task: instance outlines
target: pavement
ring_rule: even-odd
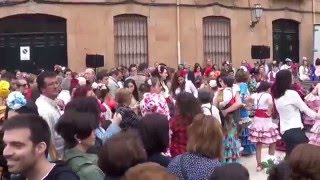
[[[267,180],[268,175],[263,171],[257,172],[256,169],[256,159],[255,154],[254,154],[250,156],[242,157],[240,159],[240,163],[248,169],[250,176],[250,180]],[[268,148],[263,148],[262,151],[262,160],[264,160],[268,155]],[[284,152],[276,151],[275,157],[276,156],[284,156],[285,153]]]

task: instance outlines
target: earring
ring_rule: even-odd
[[[79,139],[78,143],[81,144],[81,141]]]

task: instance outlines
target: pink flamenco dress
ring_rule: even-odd
[[[267,145],[275,143],[282,138],[280,136],[279,134],[278,127],[274,122],[273,124],[271,116],[267,114],[268,102],[273,97],[268,93],[256,93],[251,96],[254,99],[255,113],[252,124],[249,127],[250,134],[249,136],[249,140],[254,143],[256,143],[267,144]]]
[[[309,138],[310,142],[309,140],[309,144],[314,144],[312,145],[320,146],[320,120],[317,120],[313,126],[310,131],[311,133],[310,137]]]
[[[316,93],[313,93],[319,91],[317,90],[318,91],[313,91],[313,92],[308,94],[305,98],[305,102],[309,108],[315,111],[319,111],[318,110],[320,106],[320,96],[316,95],[313,95]],[[315,119],[310,117],[305,114],[303,114],[303,118],[304,122],[305,125],[310,127],[314,125],[316,121]],[[317,85],[315,89],[319,88],[318,87],[318,85]]]
[[[281,138],[278,131],[278,126],[272,122],[271,116],[267,116],[267,110],[261,109],[256,109],[254,119],[252,123],[249,127],[250,132],[249,139],[251,142],[256,143],[260,143],[269,145],[270,144],[276,143],[276,141],[281,139]]]

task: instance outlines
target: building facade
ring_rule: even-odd
[[[0,68],[14,69],[19,68],[26,69],[42,67],[50,68],[55,64],[68,65],[72,70],[81,71],[86,67],[86,54],[99,54],[104,55],[104,64],[107,69],[120,65],[145,62],[152,64],[156,62],[162,62],[173,67],[182,62],[191,64],[198,63],[203,64],[209,59],[219,66],[225,60],[231,60],[237,67],[243,59],[251,61],[251,45],[265,45],[270,46],[272,60],[284,61],[286,57],[292,58],[297,63],[303,55],[312,60],[313,52],[313,25],[320,21],[320,0],[314,0],[128,0],[42,0],[30,1],[16,0],[12,1],[6,0],[0,7]],[[255,4],[260,4],[264,10],[261,18],[254,28],[250,27],[253,9]],[[24,47],[29,47],[26,60],[21,60]]]

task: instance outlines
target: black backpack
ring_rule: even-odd
[[[49,173],[49,175],[43,180],[62,180],[66,179],[66,177],[58,177],[63,173],[69,173],[71,177],[75,177],[71,180],[80,180],[80,179],[76,173],[62,161],[58,161],[53,169],[54,171]],[[70,180],[72,179],[70,179],[68,178]]]

